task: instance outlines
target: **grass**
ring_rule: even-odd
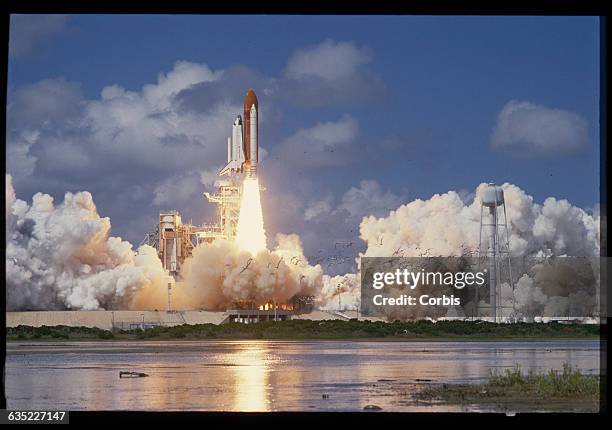
[[[542,374],[536,373],[532,368],[525,376],[518,366],[513,370],[506,370],[505,374],[492,374],[489,378],[488,387],[517,387],[529,392],[533,392],[534,395],[548,397],[572,397],[570,398],[583,397],[596,398],[599,394],[599,381],[598,377],[582,374],[579,369],[572,369],[568,363],[564,363],[562,372],[551,370],[546,374]]]
[[[36,340],[55,339],[78,340],[140,340],[144,339],[163,340],[184,339],[188,340],[211,339],[272,339],[305,340],[330,339],[433,340],[489,340],[514,339],[598,339],[599,333],[599,325],[568,324],[550,323],[546,324],[530,323],[509,324],[466,321],[443,321],[435,323],[428,321],[402,322],[397,321],[389,323],[352,320],[348,321],[336,320],[319,321],[301,320],[291,320],[279,322],[263,322],[252,324],[231,323],[218,325],[213,324],[185,325],[170,327],[154,327],[143,331],[139,329],[110,331],[96,328],[60,326],[44,326],[40,327],[22,326],[7,328],[7,340]]]
[[[574,410],[594,412],[598,410],[600,393],[600,380],[599,376],[581,374],[581,370],[572,368],[569,364],[565,363],[562,371],[551,370],[546,373],[538,373],[532,370],[526,373],[522,372],[519,366],[511,370],[507,370],[503,373],[492,373],[484,384],[444,384],[428,387],[417,393],[417,399],[440,401],[446,403],[489,404],[510,408],[526,410],[542,409],[547,410]]]

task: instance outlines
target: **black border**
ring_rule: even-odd
[[[54,2],[42,0],[5,0],[11,13],[141,13],[154,14],[158,13],[177,14],[312,14],[369,15],[373,14],[449,15],[539,15],[594,16],[607,15],[607,9],[601,1],[585,0],[581,1],[559,0],[555,2],[548,0],[482,1],[468,0],[464,1],[450,0],[429,1],[425,0],[398,1],[386,0],[355,2],[344,0],[330,0],[323,2],[310,1],[290,2],[274,2],[262,0],[247,2],[200,2],[185,0],[177,0],[170,2],[119,2],[115,0],[103,1],[63,0]]]
[[[602,287],[608,287],[607,270],[607,200],[608,195],[607,178],[607,44],[607,8],[603,1],[567,1],[518,0],[510,2],[441,0],[436,1],[416,0],[403,2],[384,0],[361,2],[330,0],[318,4],[312,1],[302,2],[231,2],[203,2],[179,0],[163,3],[150,2],[84,1],[5,0],[2,4],[3,41],[0,49],[4,60],[0,72],[0,80],[3,87],[1,106],[2,117],[0,132],[6,137],[6,118],[9,18],[10,13],[82,13],[165,14],[281,14],[300,15],[321,14],[338,15],[520,15],[549,16],[600,16],[600,157],[601,255],[605,262],[602,274]],[[364,426],[371,424],[379,425],[381,420],[399,420],[405,425],[413,425],[421,419],[429,427],[440,419],[472,418],[475,414],[481,420],[504,418],[504,414],[438,413],[338,413],[320,412],[272,413],[168,412],[122,412],[71,412],[70,421],[74,424],[94,421],[101,424],[107,422],[139,423],[152,422],[160,424],[193,421],[208,425],[236,423],[241,424],[262,424],[272,421],[293,426],[303,426],[319,420],[330,424],[338,418],[343,424],[355,423]],[[601,333],[601,365],[603,377],[601,404],[601,413],[607,415],[607,317],[600,323]],[[598,414],[580,415],[551,413],[547,414],[519,414],[508,422],[515,423],[527,419],[531,421],[535,418],[547,420],[561,418],[567,424],[579,419],[581,424],[585,423],[584,419],[598,418]],[[0,409],[6,409],[4,364],[6,352],[6,312],[0,312],[0,321],[2,329],[2,391],[0,395]],[[602,310],[610,309],[611,299],[606,295],[607,303],[602,301]],[[6,154],[3,150],[0,160],[6,169]],[[6,309],[6,299],[3,293],[1,299],[2,308]],[[5,257],[0,263],[5,271]]]

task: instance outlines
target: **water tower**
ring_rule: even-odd
[[[503,317],[503,306],[501,299],[500,289],[503,281],[506,279],[514,292],[514,285],[512,279],[509,245],[509,236],[504,195],[503,189],[490,182],[483,190],[481,194],[481,206],[479,252],[480,257],[487,259],[487,269],[489,276],[490,295],[489,299],[492,321],[496,322]]]

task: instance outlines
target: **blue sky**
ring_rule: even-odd
[[[116,85],[128,92],[140,93],[146,84],[157,84],[159,73],[168,74],[179,60],[204,66],[223,75],[169,96],[181,102],[178,114],[187,106],[200,115],[209,114],[211,92],[227,93],[227,106],[239,106],[239,96],[253,85],[269,119],[262,118],[262,145],[268,152],[268,173],[262,160],[262,177],[271,193],[265,198],[272,231],[293,228],[294,216],[282,209],[300,200],[295,210],[301,213],[328,192],[333,206],[339,204],[344,193],[364,180],[376,181],[392,205],[453,190],[469,193],[481,182],[514,183],[540,202],[550,196],[567,199],[573,204],[589,210],[599,201],[599,21],[593,17],[223,16],[196,16],[82,15],[41,20],[33,25],[26,20],[12,20],[9,74],[8,146],[8,171],[13,175],[18,197],[29,200],[35,191],[45,191],[61,199],[65,191],[91,190],[102,214],[112,216],[113,231],[135,242],[145,234],[147,222],[154,223],[161,205],[172,205],[195,219],[211,215],[198,196],[202,191],[191,185],[192,193],[179,200],[161,197],[152,203],[172,178],[183,180],[184,171],[196,174],[216,168],[225,156],[225,142],[218,138],[218,151],[191,157],[195,162],[173,170],[121,154],[114,160],[111,151],[103,151],[95,158],[109,169],[82,169],[66,161],[46,166],[43,158],[60,139],[72,139],[70,147],[57,147],[53,153],[64,150],[78,161],[79,145],[95,145],[90,128],[73,125],[87,123],[78,113],[96,106],[105,87]],[[333,122],[346,137],[334,142],[342,159],[327,163],[305,163],[288,156],[275,162],[271,155],[291,151],[314,136],[316,125]],[[29,110],[37,103],[37,91],[54,95],[53,113]],[[19,140],[25,130],[34,130],[47,120],[54,132],[42,131],[33,146]],[[216,111],[219,133],[229,134],[234,113]],[[37,161],[16,159],[26,151]],[[501,124],[500,115],[506,106],[507,123]],[[308,63],[326,57],[330,64]],[[129,188],[130,202],[120,200]],[[196,136],[217,136],[207,130]],[[300,65],[314,70],[301,74]]]

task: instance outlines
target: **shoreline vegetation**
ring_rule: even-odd
[[[397,321],[389,323],[351,320],[347,321],[329,320],[321,321],[291,320],[279,322],[262,322],[250,324],[232,323],[217,325],[213,324],[183,325],[170,327],[160,326],[151,328],[126,330],[106,330],[98,328],[60,326],[43,326],[39,327],[25,326],[10,327],[6,329],[7,341],[30,340],[42,341],[47,340],[177,340],[333,340],[436,341],[502,340],[599,339],[600,325],[547,323],[518,323],[510,324],[479,321],[442,321],[435,323],[428,321],[403,322]]]
[[[503,373],[491,373],[487,381],[481,384],[437,384],[425,388],[416,394],[416,400],[421,401],[448,404],[478,405],[482,407],[492,407],[496,410],[503,410],[516,412],[541,410],[554,411],[564,411],[595,412],[599,411],[600,387],[600,377],[595,375],[583,375],[579,369],[572,368],[569,364],[565,363],[562,371],[551,370],[546,373],[538,373],[532,370],[524,374],[518,365],[512,370],[508,369]]]

